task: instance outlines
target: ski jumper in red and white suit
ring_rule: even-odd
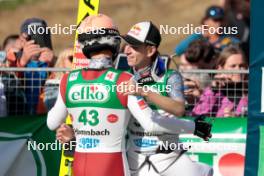
[[[121,176],[129,176],[129,170],[125,153],[125,138],[126,130],[130,115],[127,106],[127,96],[124,96],[115,90],[115,86],[124,81],[128,81],[131,77],[129,73],[118,71],[111,68],[107,69],[99,70],[86,69],[73,71],[63,76],[60,86],[60,92],[55,106],[49,113],[48,118],[53,115],[53,119],[47,122],[50,129],[56,129],[63,121],[69,112],[72,119],[77,144],[74,156],[74,163],[73,168],[74,176],[104,176],[108,175]]]

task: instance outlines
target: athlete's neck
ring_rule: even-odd
[[[137,80],[144,77],[149,76],[151,73],[151,66],[150,65],[143,68],[138,69],[134,68],[133,67],[134,75],[134,76],[136,79]]]
[[[88,68],[95,69],[100,69],[109,68],[113,66],[112,61],[112,60],[113,59],[104,57],[102,58],[96,58],[96,59],[94,58],[90,59],[90,61],[88,67]]]
[[[103,51],[99,53],[92,54],[91,57],[88,67],[89,68],[94,69],[98,69],[109,68],[113,66],[112,59],[112,52],[111,52],[107,50],[106,50],[104,51]]]

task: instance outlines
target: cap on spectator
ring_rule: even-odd
[[[39,27],[40,29],[40,27],[44,29],[43,31],[46,33],[46,30],[47,24],[43,19],[37,18],[28,18],[30,19],[26,19],[22,24],[20,30],[21,33],[25,33],[29,35],[31,35],[34,31],[34,30],[38,32],[39,31],[43,32],[41,31],[43,30],[38,30]]]
[[[140,45],[144,44],[151,45],[158,47],[161,41],[161,36],[159,30],[152,22],[148,21],[146,22],[142,22],[135,24],[123,38],[128,44],[137,46]]]
[[[205,16],[208,18],[212,18],[214,20],[222,20],[224,17],[224,9],[219,6],[209,6],[211,7],[207,8]]]

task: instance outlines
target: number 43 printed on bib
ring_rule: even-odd
[[[91,126],[95,126],[99,123],[98,114],[99,116],[98,111],[94,110],[89,110],[88,112],[85,108],[80,114],[78,118],[78,122],[83,123],[83,125],[87,126],[85,125],[89,124]]]

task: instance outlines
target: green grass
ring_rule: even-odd
[[[0,0],[0,10],[13,10],[17,8],[19,6],[27,3],[31,3],[37,1],[35,0]]]

